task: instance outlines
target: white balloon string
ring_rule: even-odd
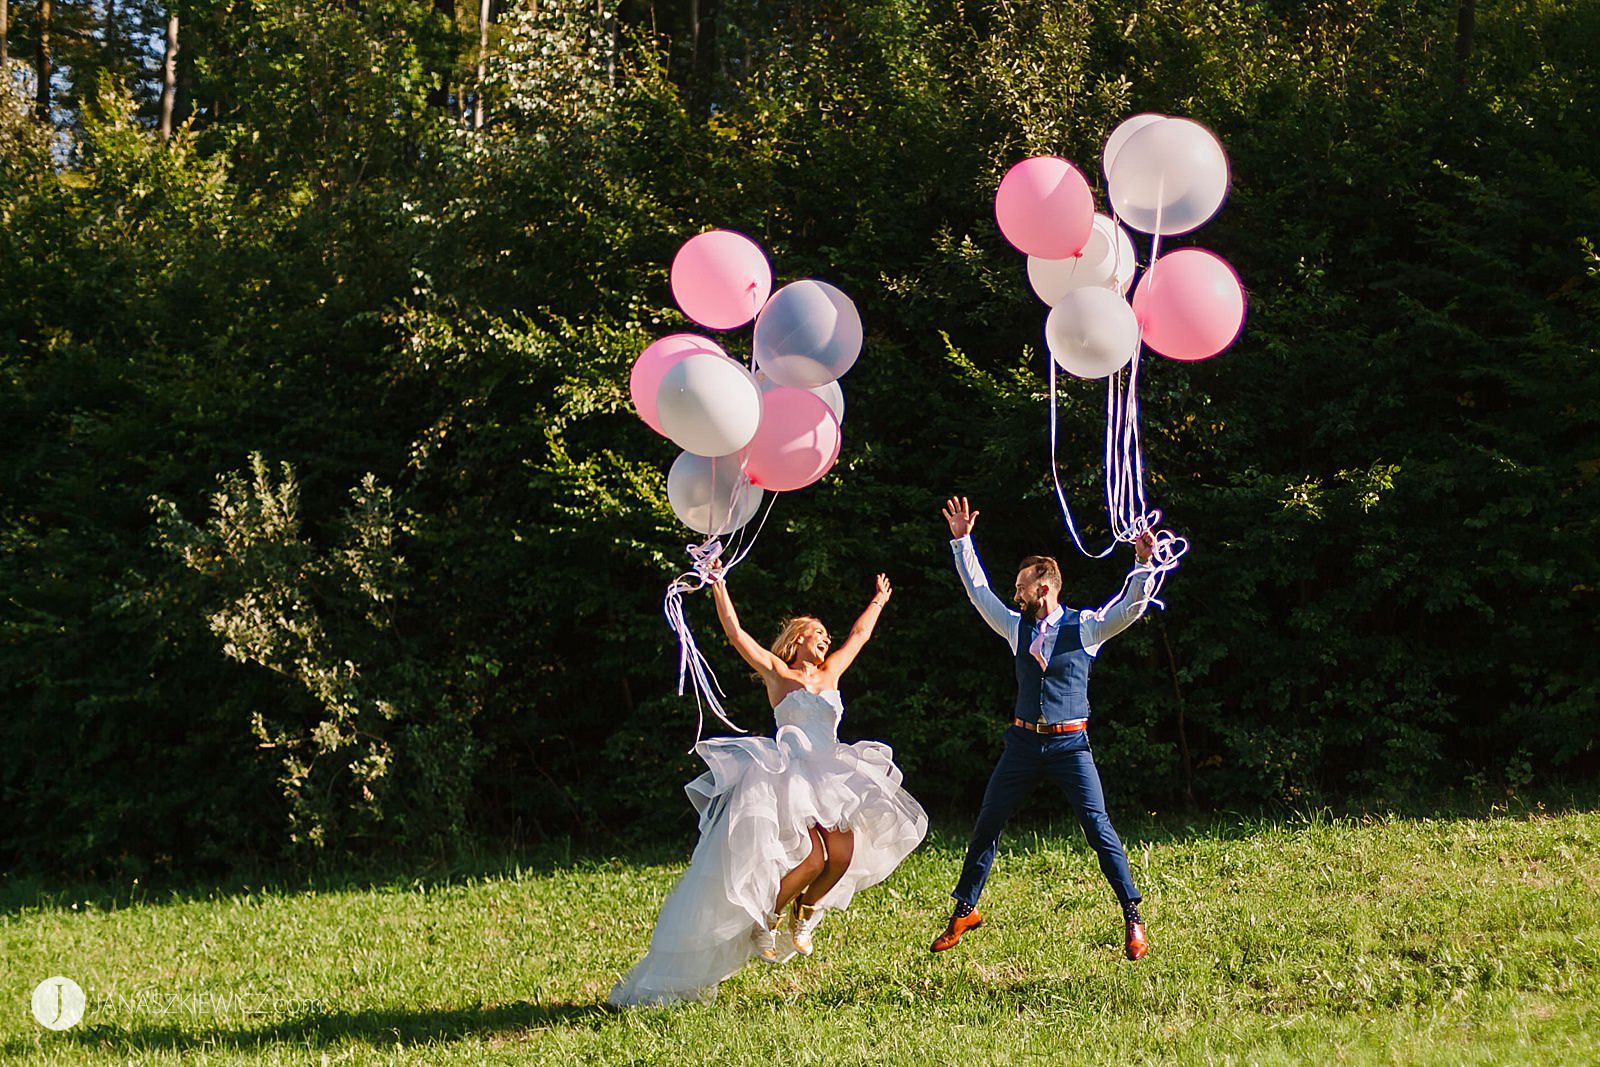
[[[748,528],[748,522],[734,531],[721,531],[718,536],[727,536],[728,544],[724,552],[724,556],[737,556],[743,544]]]
[[[1167,530],[1155,530],[1151,556],[1143,570],[1137,568],[1126,577],[1122,588],[1112,602],[1119,601],[1126,591],[1129,584],[1143,573],[1147,573],[1152,583],[1149,593],[1136,599],[1135,604],[1140,611],[1151,604],[1164,610],[1166,605],[1158,596],[1167,575],[1178,566],[1179,558],[1189,549],[1189,541]],[[1158,508],[1145,517],[1146,529],[1153,529],[1161,514]]]
[[[724,576],[740,563],[754,546],[779,496],[776,492],[771,492],[766,506],[754,533],[750,535],[748,543],[744,543],[742,548],[737,551],[725,566],[723,572]],[[744,530],[748,528],[748,524],[739,531],[739,536],[742,542],[744,535]]]
[[[1131,532],[1145,512],[1142,458],[1138,434],[1138,415],[1137,392],[1140,353],[1136,350],[1129,363],[1125,388],[1120,390],[1118,459],[1120,467],[1120,507],[1114,521],[1117,538],[1131,541],[1138,535]]]
[[[1109,377],[1107,390],[1106,481],[1108,515],[1115,541],[1135,542],[1150,531],[1154,539],[1148,570],[1152,583],[1149,592],[1138,600],[1140,609],[1150,604],[1165,608],[1158,595],[1167,575],[1177,567],[1190,542],[1170,531],[1157,529],[1162,512],[1149,507],[1144,485],[1144,469],[1139,429],[1138,381],[1143,343],[1143,320],[1138,321],[1136,346],[1125,373],[1121,370]],[[1156,224],[1146,274],[1153,269],[1160,253],[1164,189],[1164,174],[1158,192]],[[1113,203],[1110,213],[1115,227],[1120,233],[1121,222]],[[1144,283],[1151,290],[1146,295],[1147,306],[1153,290],[1154,277]],[[1127,579],[1132,581],[1138,570]]]
[[[1118,451],[1121,439],[1120,428],[1123,408],[1122,373],[1120,369],[1108,377],[1107,392],[1104,473],[1108,520],[1114,539],[1118,531],[1116,517],[1122,510],[1123,467],[1119,460]]]
[[[1120,369],[1108,378],[1107,396],[1106,459],[1106,491],[1109,521],[1115,541],[1132,540],[1128,535],[1134,498],[1141,495],[1137,482],[1142,466],[1132,461],[1128,436],[1130,417],[1136,417],[1136,404],[1131,404],[1136,384],[1136,370],[1142,336],[1142,324],[1136,334],[1136,340],[1127,375]],[[1113,202],[1111,208],[1114,227],[1120,233],[1121,221]]]
[[[710,469],[709,483],[710,487],[710,499],[708,507],[708,512],[710,535],[717,536],[723,532],[722,525],[717,518],[718,495],[717,466],[717,457],[710,457],[709,463]],[[730,491],[729,498],[728,515],[724,521],[731,521],[733,504],[732,498],[735,494]]]
[[[681,697],[687,684],[692,689],[697,703],[697,723],[695,744],[699,744],[704,728],[704,713],[708,708],[718,719],[735,732],[746,732],[726,718],[720,698],[725,695],[710,665],[697,645],[685,615],[683,596],[710,583],[713,566],[722,553],[722,546],[717,538],[713,537],[698,545],[687,546],[692,568],[669,583],[663,602],[663,611],[669,626],[678,637],[680,646],[678,692]]]
[[[1137,518],[1130,522],[1129,529],[1143,521],[1149,510],[1144,489],[1142,453],[1138,436],[1137,378],[1143,341],[1142,337],[1143,325],[1141,321],[1138,327],[1139,342],[1130,365],[1126,432],[1128,436],[1130,457],[1133,467],[1131,474]],[[1148,283],[1151,292],[1147,296],[1147,307],[1154,290],[1155,279],[1153,271],[1159,257],[1164,199],[1164,172],[1158,192],[1155,232],[1153,236]],[[1131,535],[1136,538],[1143,530]]]
[[[1104,451],[1104,472],[1108,519],[1114,536],[1116,529],[1115,522],[1110,518],[1117,513],[1120,468],[1116,460],[1115,449],[1115,428],[1121,407],[1120,402],[1120,386],[1122,375],[1120,369],[1107,377],[1107,401],[1106,416],[1107,424]]]
[[[683,597],[716,581],[721,580],[749,554],[766,522],[778,495],[773,493],[754,532],[746,541],[744,532],[748,524],[737,532],[733,551],[727,549],[716,535],[697,545],[686,545],[691,567],[668,584],[663,604],[663,611],[669,626],[678,638],[680,654],[677,692],[682,697],[686,687],[692,690],[697,706],[696,746],[703,736],[705,711],[709,711],[726,726],[738,733],[748,732],[727,718],[721,699],[726,696],[711,666],[698,647],[687,620]],[[721,567],[719,576],[717,564],[726,555],[732,556]]]
[[[1133,541],[1139,534],[1134,529],[1139,526],[1145,511],[1142,484],[1142,464],[1137,433],[1137,388],[1140,351],[1136,345],[1125,372],[1117,371],[1108,387],[1107,450],[1110,456],[1107,473],[1109,518],[1114,538],[1118,541]]]
[[[1057,447],[1058,433],[1056,367],[1054,356],[1047,351],[1050,409],[1049,421],[1050,441],[1050,465],[1055,492],[1067,529],[1080,553],[1090,558],[1103,558],[1115,548],[1115,541],[1098,553],[1091,552],[1082,543],[1061,483],[1057,458]]]

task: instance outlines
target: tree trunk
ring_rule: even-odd
[[[192,56],[190,62],[184,62],[180,60],[177,64],[174,98],[174,110],[173,121],[175,126],[180,125],[192,119],[194,115],[194,88],[195,68]]]
[[[717,25],[719,17],[718,0],[692,0],[690,9],[691,17],[691,54],[688,97],[696,114],[702,117],[709,114],[714,94],[713,87],[714,74],[717,68]]]
[[[37,30],[36,57],[36,108],[39,118],[46,122],[51,121],[51,82],[53,74],[50,49],[50,33],[52,17],[52,0],[39,0],[39,24]]]
[[[480,0],[478,53],[477,59],[473,121],[474,129],[482,129],[484,122],[485,104],[484,87],[486,68],[486,58],[491,0]]]
[[[175,11],[169,11],[166,32],[162,90],[160,101],[160,135],[164,141],[171,138],[177,91],[177,58],[179,47],[179,17]]]
[[[1458,19],[1455,46],[1455,56],[1457,63],[1456,77],[1458,82],[1465,82],[1467,64],[1472,54],[1475,25],[1475,0],[1460,0],[1458,10]]]
[[[9,59],[8,41],[9,21],[9,0],[0,0],[0,76],[4,76]]]
[[[119,52],[120,40],[117,21],[118,17],[116,0],[107,0],[104,27],[105,66],[114,74],[120,72]]]

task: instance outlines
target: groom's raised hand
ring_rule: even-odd
[[[971,535],[980,512],[971,509],[965,497],[951,497],[941,511],[948,524],[952,538],[957,539]]]

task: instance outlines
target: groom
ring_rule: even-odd
[[[1148,952],[1148,942],[1138,907],[1141,896],[1133,881],[1126,854],[1106,812],[1100,780],[1089,746],[1087,684],[1092,663],[1102,644],[1140,617],[1154,589],[1154,572],[1149,566],[1155,539],[1148,531],[1135,542],[1136,564],[1117,599],[1097,610],[1066,609],[1059,602],[1062,584],[1059,566],[1052,557],[1030,556],[1021,561],[1013,597],[1023,613],[1010,610],[991,589],[970,538],[979,512],[970,509],[966,498],[951,498],[942,511],[951,532],[955,564],[970,599],[989,626],[1009,643],[1014,656],[1018,690],[1012,726],[1005,734],[1003,751],[989,781],[967,851],[962,874],[953,894],[956,904],[947,927],[931,945],[935,953],[955,947],[965,933],[983,924],[977,905],[1007,820],[1043,777],[1053,780],[1065,793],[1124,912],[1127,958],[1136,961]]]

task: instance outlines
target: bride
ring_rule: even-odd
[[[608,999],[615,1006],[714,1000],[718,984],[738,970],[751,955],[770,963],[811,955],[813,936],[826,911],[846,908],[856,891],[882,881],[922,840],[928,827],[924,810],[904,788],[889,746],[874,741],[840,744],[836,731],[843,712],[838,682],[870,638],[892,588],[880,573],[875,594],[836,651],[822,622],[808,615],[787,620],[769,651],[743,631],[721,575],[711,584],[719,620],[732,646],[763,680],[777,725],[775,737],[729,737],[702,741],[694,749],[710,769],[685,787],[700,816],[700,836],[689,867],[662,905],[647,955],[614,986]],[[780,948],[777,933],[788,912],[788,944]]]

